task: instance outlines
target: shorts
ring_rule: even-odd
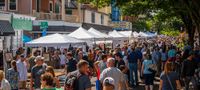
[[[152,74],[144,74],[145,85],[153,85],[154,77],[154,75]]]

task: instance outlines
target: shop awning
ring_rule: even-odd
[[[0,36],[8,36],[16,34],[15,33],[15,32],[12,26],[9,21],[4,20],[0,20]]]

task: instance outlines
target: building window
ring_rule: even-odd
[[[53,12],[53,2],[51,0],[49,3],[49,8],[50,12]]]
[[[104,24],[104,15],[101,15],[101,24]]]
[[[91,14],[91,22],[94,23],[95,23],[95,13],[93,11]]]
[[[40,12],[40,0],[36,0],[36,12]]]
[[[4,7],[5,5],[5,0],[0,0],[0,7]]]
[[[66,9],[66,14],[68,15],[72,15],[72,9]]]
[[[17,10],[17,0],[9,0],[9,10]]]

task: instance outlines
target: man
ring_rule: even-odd
[[[41,81],[40,83],[41,80],[40,79],[41,75],[45,73],[45,68],[46,68],[44,64],[43,66],[44,57],[38,56],[35,58],[35,61],[36,65],[32,67],[34,68],[31,69],[31,80],[30,85],[32,90],[39,90],[41,86]]]
[[[99,63],[98,65],[100,69],[100,73],[101,72],[105,69],[107,68],[106,61],[107,63],[107,55],[102,55],[101,59],[102,57],[102,59]]]
[[[76,67],[77,61],[73,59],[73,56],[71,52],[68,52],[66,56],[66,57],[68,60],[68,61],[65,66],[66,73],[72,72],[76,70],[77,68]]]
[[[138,57],[136,52],[135,51],[134,47],[132,47],[132,50],[128,56],[128,60],[129,70],[130,77],[129,75],[130,80],[129,78],[131,86],[136,87],[134,86],[138,86]],[[133,75],[134,72],[134,77]]]
[[[100,80],[102,84],[104,80],[104,79],[108,77],[110,77],[114,79],[115,81],[114,85],[115,89],[113,90],[121,90],[121,87],[123,79],[123,73],[117,68],[113,66],[115,66],[115,62],[114,58],[108,58],[107,63],[107,67],[109,67],[104,70],[103,71],[100,76]]]
[[[20,55],[20,58],[17,62],[17,69],[19,73],[19,78],[18,76],[19,84],[19,89],[26,89],[27,73],[27,64],[26,59],[24,55]]]
[[[66,79],[65,82],[65,90],[69,90],[67,86],[68,86],[70,82],[71,81],[72,81],[73,78],[71,78],[71,80],[70,79],[70,77],[75,76],[76,76],[76,79],[78,80],[74,80],[73,86],[73,90],[91,90],[91,82],[88,75],[89,66],[88,62],[84,60],[80,60],[77,65],[78,69],[78,70],[75,71],[68,74]]]
[[[152,54],[152,59],[154,63],[156,63],[157,68],[157,72],[156,75],[159,76],[161,72],[161,53],[159,52],[159,48],[158,47],[154,47],[154,50]]]
[[[194,78],[195,70],[197,67],[197,65],[195,61],[194,60],[194,52],[192,51],[191,50],[190,55],[183,63],[182,69],[182,73],[181,74],[184,80],[185,84],[185,89],[188,90],[189,90],[189,84],[191,81],[194,87],[194,90],[197,90],[197,86],[195,82],[195,76]]]

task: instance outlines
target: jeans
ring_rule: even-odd
[[[194,90],[197,90],[197,85],[194,77],[192,76],[187,76],[184,78],[185,90],[189,90],[189,84],[191,81],[194,88]]]
[[[130,77],[130,83],[133,87],[133,85],[137,85],[138,83],[138,67],[137,63],[129,63],[129,69],[130,73],[129,71]],[[134,72],[134,76],[133,74]]]

